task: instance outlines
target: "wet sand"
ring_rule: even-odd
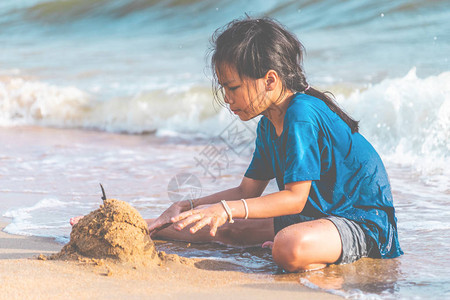
[[[48,256],[61,250],[62,246],[51,239],[11,235],[0,231],[0,280],[2,285],[0,299],[65,299],[69,298],[78,299],[98,298],[105,299],[139,299],[151,297],[153,299],[223,299],[227,298],[238,299],[274,298],[291,299],[338,299],[338,296],[315,291],[302,286],[297,282],[284,280],[271,275],[257,275],[231,271],[225,271],[221,263],[212,261],[198,261],[192,264],[182,264],[175,262],[169,262],[160,266],[151,265],[147,266],[134,266],[127,264],[117,264],[107,261],[95,264],[91,262],[42,260],[36,258],[41,254]],[[8,224],[0,221],[0,230]]]

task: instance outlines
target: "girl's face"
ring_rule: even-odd
[[[263,113],[270,106],[272,102],[267,92],[266,78],[255,79],[241,78],[234,67],[227,64],[221,64],[217,71],[219,83],[224,88],[224,101],[228,104],[230,109],[234,114],[238,115],[241,120],[246,121],[251,119]]]

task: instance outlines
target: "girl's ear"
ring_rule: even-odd
[[[264,78],[264,79],[266,86],[266,90],[269,91],[275,90],[279,82],[279,78],[277,72],[273,70],[269,70],[266,74]]]

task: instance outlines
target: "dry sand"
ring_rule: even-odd
[[[311,290],[302,286],[291,279],[287,281],[281,276],[247,274],[233,271],[223,271],[223,267],[220,263],[212,261],[192,261],[192,264],[182,264],[176,261],[166,261],[158,266],[153,264],[147,265],[119,264],[106,260],[69,261],[53,260],[40,260],[36,258],[41,254],[47,256],[57,253],[61,250],[62,246],[49,239],[11,235],[0,231],[0,283],[1,288],[0,299],[161,299],[276,299],[336,299],[340,297]],[[6,222],[0,222],[0,230],[5,227]]]

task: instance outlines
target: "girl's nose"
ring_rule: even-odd
[[[229,104],[233,104],[235,102],[233,101],[232,101],[230,97],[228,97],[225,93],[224,99],[225,103]]]

